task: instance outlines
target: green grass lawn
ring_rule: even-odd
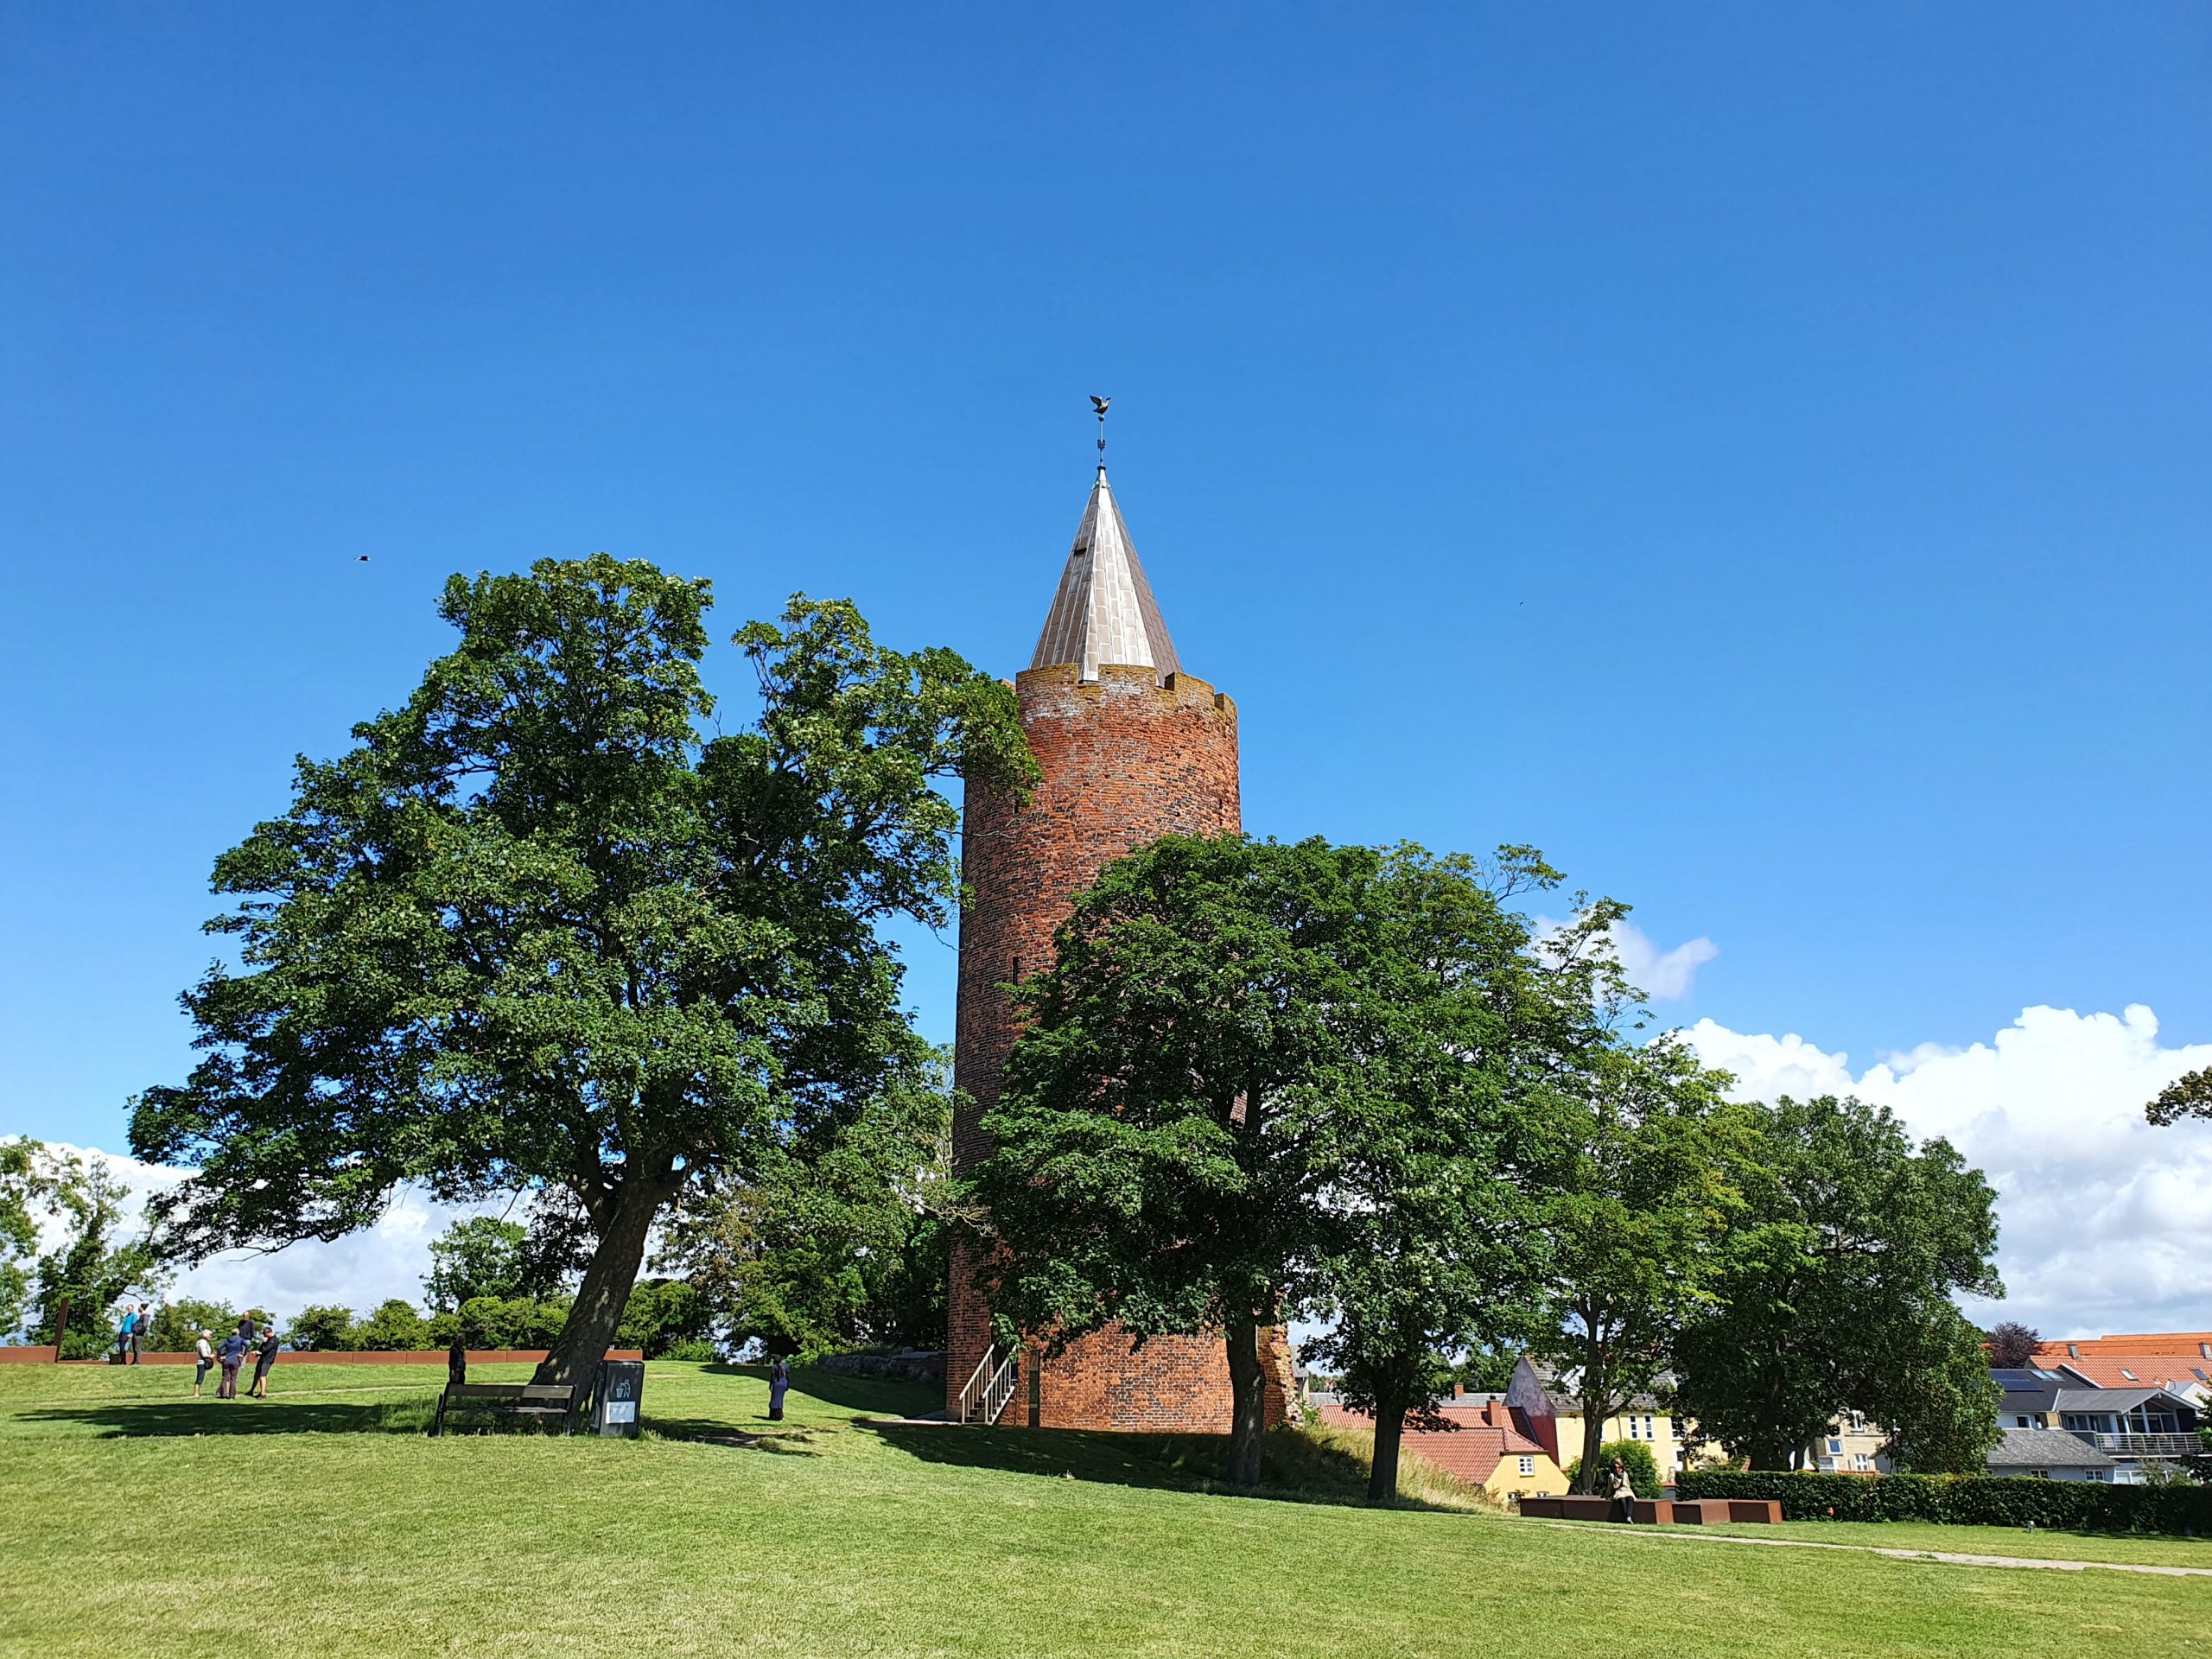
[[[270,1402],[188,1401],[189,1370],[2,1367],[0,1382],[0,1651],[361,1655],[910,1654],[1655,1655],[1998,1654],[2099,1641],[2212,1656],[2212,1580],[1942,1567],[1858,1554],[1669,1542],[1607,1529],[1563,1529],[1463,1510],[1254,1500],[1207,1491],[1218,1449],[1205,1441],[865,1424],[861,1417],[934,1404],[921,1390],[803,1373],[781,1437],[765,1440],[765,1386],[756,1376],[674,1363],[649,1366],[640,1442],[502,1434],[429,1440],[419,1433],[442,1376],[435,1370],[320,1367],[286,1359]],[[2020,1555],[2029,1535],[2000,1529],[1821,1526],[1783,1529],[1815,1538]],[[1277,1465],[1309,1499],[1356,1492],[1360,1471],[1345,1446],[1303,1442]],[[2171,1560],[2186,1541],[2042,1535],[2033,1541],[2057,1554]]]

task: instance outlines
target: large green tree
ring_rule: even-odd
[[[30,1332],[35,1343],[60,1343],[61,1358],[92,1357],[104,1352],[115,1340],[118,1304],[126,1300],[154,1300],[169,1276],[148,1237],[126,1231],[124,1204],[130,1192],[102,1160],[48,1152],[46,1157],[47,1196],[67,1224],[62,1240],[37,1260],[31,1299],[35,1311]],[[68,1310],[66,1330],[58,1330],[63,1304]]]
[[[1309,1357],[1338,1373],[1338,1392],[1376,1422],[1370,1501],[1394,1499],[1404,1427],[1449,1427],[1434,1408],[1459,1357],[1528,1341],[1541,1332],[1549,1237],[1540,1219],[1546,1127],[1563,1079],[1579,1074],[1588,1050],[1605,1042],[1591,991],[1599,958],[1587,951],[1541,948],[1511,899],[1557,886],[1558,878],[1530,849],[1508,848],[1487,871],[1463,855],[1434,856],[1408,846],[1390,853],[1367,887],[1361,921],[1357,1020],[1363,1062],[1316,1119],[1314,1143],[1328,1198],[1311,1271],[1315,1313],[1333,1321],[1309,1347]]]
[[[670,1221],[658,1266],[680,1274],[706,1297],[728,1340],[735,1347],[757,1343],[771,1353],[816,1355],[859,1345],[896,1344],[936,1348],[944,1341],[951,1103],[941,1054],[929,1077],[880,1092],[808,1162],[785,1157],[708,1183],[688,1198]]]
[[[1282,1321],[1310,1270],[1327,1198],[1321,1121],[1357,1084],[1369,1003],[1360,976],[1362,902],[1382,861],[1370,849],[1169,836],[1107,866],[1058,932],[1056,962],[1020,988],[1024,1027],[1005,1068],[1001,1099],[982,1122],[995,1147],[971,1184],[1001,1248],[987,1253],[988,1294],[999,1314],[1056,1343],[1116,1323],[1137,1336],[1222,1334],[1232,1390],[1231,1479],[1249,1487],[1260,1477],[1264,1409],[1263,1333]]]
[[[1888,1109],[1826,1096],[1756,1109],[1753,1141],[1735,1162],[1742,1203],[1718,1252],[1710,1304],[1690,1319],[1677,1342],[1678,1401],[1708,1437],[1758,1469],[1792,1468],[1840,1411],[1858,1408],[1888,1427],[1922,1469],[1974,1465],[1994,1433],[1994,1398],[1980,1334],[1956,1309],[1952,1294],[2002,1295],[1992,1260],[1998,1237],[1993,1192],[1940,1137],[1918,1146]],[[1978,1445],[1970,1425],[1989,1426]]]
[[[1529,1351],[1559,1368],[1565,1389],[1578,1402],[1584,1426],[1578,1490],[1596,1491],[1605,1421],[1658,1382],[1674,1355],[1677,1334],[1709,1300],[1718,1249],[1736,1198],[1730,1167],[1744,1135],[1745,1109],[1726,1101],[1726,1076],[1704,1069],[1684,1045],[1662,1038],[1641,1047],[1614,1042],[1589,1051],[1573,1076],[1562,1079],[1558,1108],[1546,1121],[1549,1146],[1542,1223],[1548,1242],[1548,1329]]]
[[[714,704],[700,680],[709,587],[604,555],[448,583],[440,610],[461,636],[404,706],[355,728],[355,747],[333,761],[300,760],[293,804],[217,861],[214,887],[236,905],[209,925],[238,949],[184,996],[204,1057],[185,1085],[149,1088],[136,1103],[130,1138],[140,1155],[198,1167],[161,1207],[168,1240],[182,1252],[336,1236],[370,1223],[404,1181],[459,1200],[536,1187],[565,1191],[588,1214],[594,1245],[569,1319],[538,1375],[543,1382],[582,1383],[616,1330],[655,1222],[694,1180],[823,1145],[871,1098],[926,1064],[899,1003],[899,964],[876,925],[898,915],[942,925],[956,892],[955,809],[936,785],[957,773],[1017,789],[1033,774],[1011,691],[942,649],[903,655],[876,645],[852,605],[794,599],[780,626],[754,622],[735,637],[757,673],[760,710],[750,729],[709,735]]]
[[[32,1269],[35,1262],[42,1219],[54,1212],[67,1173],[41,1142],[22,1136],[0,1141],[0,1334],[13,1333],[22,1326],[28,1307]]]

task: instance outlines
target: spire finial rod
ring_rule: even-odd
[[[1106,447],[1105,424],[1110,398],[1094,395],[1090,397],[1098,423],[1098,433],[1096,442],[1099,469],[1103,472]]]

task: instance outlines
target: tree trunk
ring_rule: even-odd
[[[1261,1325],[1249,1315],[1232,1320],[1224,1330],[1226,1351],[1232,1389],[1232,1420],[1230,1449],[1230,1478],[1235,1485],[1248,1490],[1256,1486],[1260,1479],[1264,1424],[1265,1369],[1261,1354]]]
[[[672,1154],[632,1166],[605,1211],[607,1217],[562,1332],[535,1373],[537,1384],[575,1386],[580,1407],[620,1324],[638,1276],[652,1223],[675,1187],[669,1179]]]
[[[1374,1446],[1367,1497],[1369,1503],[1380,1505],[1393,1503],[1397,1497],[1403,1424],[1408,1404],[1405,1390],[1395,1388],[1376,1393],[1375,1413]]]
[[[1583,1424],[1580,1471],[1574,1482],[1574,1491],[1584,1495],[1600,1492],[1599,1482],[1606,1471],[1600,1467],[1606,1400],[1593,1401],[1586,1398],[1581,1401]]]

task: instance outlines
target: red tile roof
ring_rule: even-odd
[[[2175,1391],[2203,1385],[2206,1379],[2196,1375],[2198,1369],[2212,1375],[2212,1360],[2198,1357],[2192,1351],[2189,1355],[2112,1353],[2096,1357],[2056,1358],[2043,1362],[2046,1368],[2072,1372],[2093,1386],[2112,1389],[2163,1387]]]
[[[1549,1455],[1501,1402],[1446,1402],[1440,1403],[1439,1414],[1456,1426],[1449,1430],[1407,1429],[1402,1437],[1402,1448],[1459,1479],[1478,1486],[1485,1483],[1507,1455]],[[1370,1416],[1336,1404],[1321,1408],[1322,1421],[1331,1426],[1372,1429]]]
[[[2113,1355],[2203,1358],[2206,1347],[2212,1346],[2212,1332],[2123,1335],[2045,1341],[2037,1347],[2035,1363],[2054,1365],[2078,1358],[2099,1358]]]

